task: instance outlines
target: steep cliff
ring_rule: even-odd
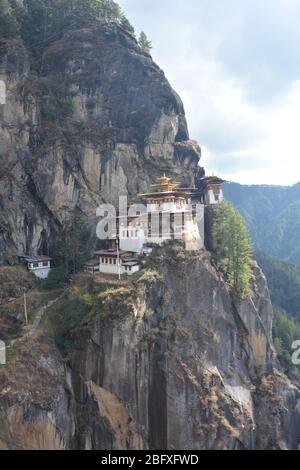
[[[70,212],[76,207],[81,210],[94,237],[97,206],[103,201],[117,204],[119,195],[132,194],[145,190],[156,177],[164,172],[192,185],[203,172],[198,165],[201,151],[198,145],[189,138],[182,102],[170,86],[162,71],[138,45],[134,37],[114,23],[98,23],[82,29],[66,31],[62,38],[54,40],[46,47],[39,47],[39,61],[24,45],[21,39],[0,40],[0,77],[7,85],[7,102],[0,109],[0,262],[13,262],[19,253],[44,251],[48,250],[52,232],[58,229]]]
[[[252,287],[253,292],[248,300],[238,301],[231,296],[225,283],[205,252],[185,253],[178,244],[160,249],[151,261],[151,265],[126,287],[106,290],[97,296],[101,309],[93,316],[88,315],[76,326],[70,324],[65,339],[65,366],[45,333],[40,332],[31,346],[34,350],[26,355],[27,365],[17,352],[5,377],[5,385],[0,395],[1,422],[0,431],[0,446],[10,448],[36,446],[41,448],[123,449],[289,449],[298,447],[300,426],[300,389],[281,372],[276,359],[271,336],[272,310],[265,278],[257,266],[253,266],[255,277]],[[61,304],[61,319],[56,323],[54,336],[58,339],[65,311]],[[19,380],[23,373],[26,366],[26,381]],[[159,265],[159,272],[150,269]]]
[[[208,252],[185,253],[178,243],[157,250],[148,261],[148,267],[121,289],[104,288],[74,300],[77,286],[46,315],[39,327],[25,331],[20,309],[13,303],[9,310],[2,304],[0,325],[7,341],[7,365],[0,368],[0,448],[5,449],[178,449],[222,449],[295,448],[299,445],[300,419],[299,388],[281,372],[272,343],[272,308],[265,279],[259,268],[253,265],[254,277],[251,296],[243,302],[233,298],[226,284],[212,263]],[[73,29],[39,47],[38,57],[18,38],[0,42],[0,77],[7,85],[7,102],[0,111],[0,263],[15,263],[18,253],[47,251],[54,231],[59,229],[74,208],[82,210],[93,237],[96,218],[96,206],[103,201],[116,203],[119,194],[133,195],[148,188],[151,182],[164,172],[188,185],[195,184],[204,171],[198,166],[201,152],[197,143],[190,141],[181,100],[171,88],[162,71],[138,45],[133,36],[116,24],[97,22],[79,30]],[[17,297],[31,288],[32,279],[20,279],[20,286],[13,295]]]
[[[225,284],[204,253],[185,254],[175,247],[160,253],[156,264],[161,267],[161,274],[146,274],[137,281],[138,289],[119,298],[117,293],[108,293],[105,299],[106,313],[104,318],[99,317],[86,328],[78,331],[71,361],[77,399],[86,403],[94,402],[100,410],[91,417],[89,413],[82,414],[86,431],[80,438],[91,443],[93,448],[105,448],[107,435],[111,435],[109,444],[116,448],[122,448],[117,440],[118,427],[114,428],[106,414],[100,391],[109,391],[111,403],[120,399],[129,414],[128,423],[140,436],[140,446],[158,449],[218,449],[297,448],[297,431],[300,425],[299,404],[299,390],[277,370],[271,332],[272,310],[265,279],[256,266],[252,297],[248,300],[236,302],[231,297]],[[104,416],[108,419],[104,431],[99,425]],[[133,447],[128,434],[127,447]]]

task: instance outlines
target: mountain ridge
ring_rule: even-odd
[[[237,183],[226,183],[224,186],[224,195],[240,210],[246,221],[256,250],[261,251],[275,258],[295,264],[300,264],[300,242],[298,234],[300,233],[300,183],[290,186],[248,185],[241,185]]]

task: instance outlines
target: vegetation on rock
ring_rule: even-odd
[[[66,275],[75,273],[81,270],[84,262],[87,258],[89,253],[88,242],[89,238],[89,234],[83,220],[83,216],[81,212],[78,208],[75,208],[72,213],[65,217],[65,221],[63,226],[55,235],[52,243],[51,250],[56,266],[63,266]]]
[[[149,53],[150,52],[152,48],[152,44],[145,33],[145,32],[142,31],[140,34],[139,39],[139,44],[141,48],[145,51]]]
[[[252,273],[251,267],[253,262],[251,257],[252,253],[252,248],[247,228],[243,218],[230,202],[226,201],[216,207],[214,213],[213,232],[213,236],[215,248],[213,255],[218,267],[224,274],[229,284],[232,288],[234,293],[243,298],[248,292]]]
[[[293,342],[300,339],[300,324],[291,318],[283,311],[275,307],[274,315],[273,328],[273,332],[274,344],[280,361],[284,367],[288,370],[292,369],[293,365],[292,363],[291,356],[293,352],[292,347]]]
[[[107,285],[96,286],[88,275],[81,274],[76,276],[73,284],[69,291],[67,296],[55,304],[50,310],[44,322],[44,327],[51,335],[62,352],[66,354],[68,349],[72,342],[72,334],[75,329],[85,325],[95,316],[100,315],[104,313],[104,305],[99,295],[111,287]]]
[[[66,30],[85,26],[92,21],[97,21],[114,22],[121,25],[125,29],[134,35],[134,29],[122,11],[119,5],[113,0],[74,0],[24,0],[23,5],[17,4],[11,0],[0,0],[0,36],[7,37],[16,36],[19,32],[29,48],[35,52],[38,51],[52,41],[62,36]]]
[[[134,28],[124,14],[123,14],[121,18],[121,19],[120,23],[124,30],[125,30],[130,33],[134,36],[135,36],[135,30]]]
[[[66,274],[64,269],[62,268],[55,268],[50,270],[48,277],[43,283],[42,286],[45,290],[50,290],[57,289],[61,287],[62,287],[66,280]]]
[[[9,4],[8,0],[0,0],[0,37],[6,38],[10,38],[16,36],[19,30],[19,26],[14,11]]]

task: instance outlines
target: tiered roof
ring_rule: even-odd
[[[148,192],[150,193],[139,194],[140,197],[147,198],[153,197],[170,196],[183,197],[187,194],[191,194],[196,188],[180,188],[181,182],[176,182],[170,178],[165,175],[156,179],[156,183],[152,184],[151,187],[152,191]]]

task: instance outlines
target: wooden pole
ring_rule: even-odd
[[[120,263],[119,248],[119,238],[117,238],[117,255],[118,271],[118,277],[120,281],[121,279],[121,268]]]
[[[24,293],[24,313],[26,325],[28,325],[28,320],[27,305],[26,293]]]

